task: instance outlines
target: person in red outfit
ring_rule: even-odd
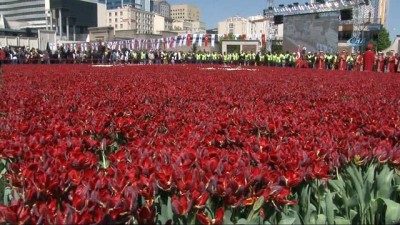
[[[383,52],[379,52],[377,57],[376,60],[377,68],[377,72],[385,72],[384,69],[385,56],[384,56]]]
[[[2,48],[0,48],[0,67],[1,69],[2,65],[6,59],[6,53],[4,49]]]
[[[364,60],[363,56],[359,50],[357,53],[357,55],[355,63],[355,71],[362,71],[363,62]]]
[[[342,52],[339,56],[339,70],[347,70],[347,54],[346,50],[342,50]]]
[[[364,71],[367,71],[372,72],[373,70],[376,58],[375,52],[371,49],[373,49],[373,45],[368,43],[367,50],[364,54],[363,58],[364,60],[363,64],[364,66]]]
[[[321,50],[317,57],[317,68],[320,69],[325,69],[325,53],[322,51]]]
[[[396,57],[394,53],[394,51],[393,49],[390,53],[388,61],[388,68],[390,73],[395,73],[396,69]]]

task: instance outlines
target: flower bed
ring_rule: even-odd
[[[195,65],[93,67],[86,65],[32,65],[4,67],[3,86],[0,92],[0,157],[7,168],[2,181],[7,186],[4,196],[5,206],[0,206],[0,222],[47,224],[129,223],[150,224],[158,222],[217,224],[232,222],[239,223],[271,222],[271,206],[275,213],[297,205],[300,200],[294,195],[300,185],[315,183],[327,185],[326,181],[336,178],[337,172],[352,163],[369,168],[372,162],[387,166],[389,171],[400,168],[400,77],[393,75],[336,71],[301,70],[278,68],[254,68],[250,70],[233,70],[200,68]],[[289,223],[287,211],[285,215],[278,220]],[[398,175],[392,172],[392,178],[396,180]],[[322,212],[315,215],[318,220]]]

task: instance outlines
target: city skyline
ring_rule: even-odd
[[[226,20],[228,17],[235,16],[247,17],[251,16],[260,15],[267,6],[267,0],[248,0],[244,1],[240,0],[204,0],[200,1],[196,0],[167,0],[171,5],[176,4],[190,4],[196,6],[200,8],[200,20],[205,23],[208,29],[217,28],[219,22]],[[400,21],[400,14],[396,12],[396,9],[400,9],[400,0],[389,0],[389,9],[388,11],[386,28],[390,34],[391,41],[393,41],[396,35],[400,35],[400,23],[397,22]],[[307,1],[285,0],[274,0],[274,6],[276,7],[280,4],[291,4],[295,2],[300,2],[298,3],[303,4]]]

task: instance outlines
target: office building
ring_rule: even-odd
[[[200,21],[200,9],[197,7],[192,5],[186,4],[180,4],[178,5],[171,5],[171,18],[176,21],[182,20],[191,21]]]
[[[151,4],[151,0],[99,0],[99,4],[100,3],[106,4],[107,9],[115,9],[120,8],[124,6],[130,6],[139,9],[149,12],[150,12]]]
[[[107,26],[113,27],[115,31],[128,30],[133,30],[137,34],[152,34],[154,27],[154,13],[149,12],[141,10],[131,6],[120,7],[115,9],[111,9],[107,10]]]
[[[171,18],[171,6],[167,1],[163,0],[152,0],[151,3],[151,12],[153,12],[162,16],[166,18]]]

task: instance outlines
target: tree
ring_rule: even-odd
[[[376,47],[378,51],[382,51],[390,47],[391,43],[389,36],[389,32],[383,27],[381,31],[378,34],[378,36],[376,40],[374,40],[374,44]]]

